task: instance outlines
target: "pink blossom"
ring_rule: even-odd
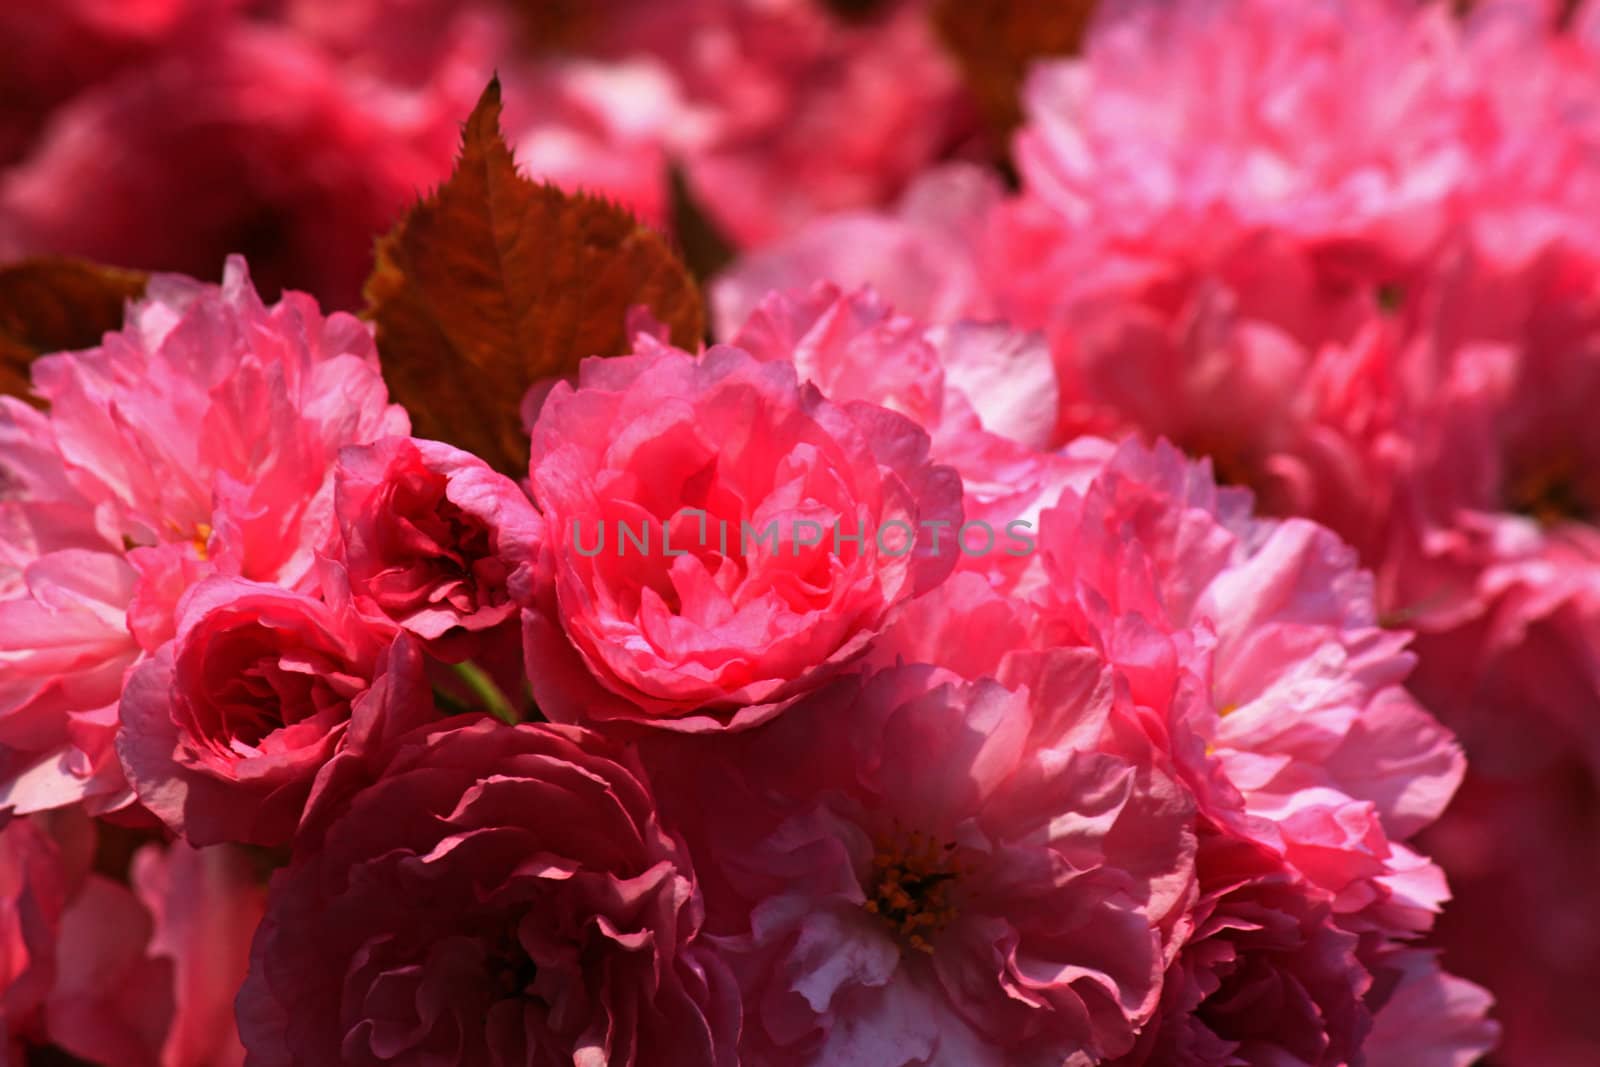
[[[46,9],[23,5],[9,5],[0,15],[0,36],[10,45],[7,68],[0,72],[0,98],[6,102],[0,117],[0,165],[7,165],[22,156],[55,107],[79,93],[172,50],[190,48],[212,28],[227,5],[213,0],[135,0],[111,5],[95,0],[75,0]]]
[[[1404,650],[1406,635],[1378,627],[1372,578],[1358,568],[1354,553],[1327,531],[1302,520],[1252,520],[1244,494],[1216,488],[1204,467],[1189,464],[1171,447],[1123,446],[1084,494],[1064,493],[1060,507],[1043,514],[1040,557],[1049,579],[1041,588],[1040,606],[1053,627],[1098,635],[1114,662],[1127,662],[1135,696],[1167,719],[1175,756],[1188,770],[1208,812],[1236,832],[1264,843],[1309,881],[1332,895],[1337,913],[1397,931],[1425,928],[1443,897],[1442,878],[1399,842],[1438,817],[1462,776],[1463,760],[1453,738],[1399,688],[1414,662]]]
[[[513,565],[505,553],[512,543],[523,553],[543,540],[543,523],[522,489],[474,456],[438,442],[407,438],[389,438],[372,445],[344,449],[335,472],[335,502],[342,534],[341,554],[357,609],[372,617],[387,619],[423,640],[431,651],[451,659],[470,658],[477,635],[514,619],[517,613],[506,584]]]
[[[1451,77],[1459,37],[1443,4],[1418,6],[1379,0],[1303,4],[1283,0],[1233,0],[1220,4],[1133,4],[1111,9],[1099,21],[1081,58],[1036,66],[1025,89],[1029,122],[1016,144],[1025,188],[1067,223],[1156,257],[1190,255],[1258,228],[1295,236],[1328,265],[1395,268],[1426,254],[1448,220],[1451,197],[1463,187],[1473,166],[1465,111],[1454,106]]]
[[[290,841],[320,771],[340,757],[359,758],[380,739],[434,715],[415,646],[403,636],[387,647],[350,606],[347,597],[332,595],[327,603],[273,586],[234,578],[212,578],[195,587],[183,600],[176,638],[132,671],[122,697],[117,748],[128,778],[143,805],[195,845],[227,841],[275,845]]]
[[[533,428],[531,485],[550,532],[554,589],[525,612],[526,657],[535,697],[546,713],[562,719],[629,720],[693,732],[749,724],[771,716],[861,653],[901,602],[937,584],[954,564],[951,551],[934,552],[924,522],[959,525],[959,482],[953,470],[930,463],[928,436],[906,418],[870,404],[831,404],[811,385],[800,386],[790,362],[761,362],[739,349],[720,345],[698,358],[645,339],[641,355],[584,362],[577,387],[558,383],[545,400]]]
[[[483,83],[480,71],[452,70],[444,59],[435,81],[417,87],[354,76],[321,50],[285,29],[235,16],[226,29],[145,67],[135,67],[70,100],[52,114],[30,155],[0,177],[0,253],[67,253],[110,263],[210,277],[227,254],[244,252],[268,294],[290,286],[309,290],[334,307],[354,307],[371,266],[371,243],[421,191],[446,177],[459,138],[458,125]]]
[[[933,661],[972,679],[1019,679],[1040,650],[1087,646],[1107,658],[1137,720],[1199,807],[1199,899],[1175,926],[1160,1010],[1119,1062],[1220,1064],[1287,1054],[1304,1063],[1348,1063],[1389,1001],[1387,959],[1396,944],[1429,928],[1445,896],[1442,873],[1403,842],[1436,819],[1462,778],[1463,760],[1451,737],[1400,688],[1411,666],[1404,636],[1377,626],[1374,582],[1333,534],[1302,520],[1274,521],[1252,518],[1247,493],[1217,487],[1204,466],[1186,460],[1172,448],[1131,443],[1098,449],[1099,462],[1066,478],[1043,505],[1036,556],[1012,585],[994,585],[992,565],[969,566],[906,611],[873,652],[876,662]],[[1486,998],[1467,983],[1448,981],[1455,1013],[1439,1027],[1438,1063],[1469,1057],[1487,1046]],[[1245,1007],[1258,996],[1282,1005],[1271,1013]],[[1079,441],[1080,462],[1098,452]]]
[[[747,1002],[744,1059],[765,1064],[937,1064],[941,1067],[1086,1062],[1125,1051],[1157,1005],[1168,943],[1192,887],[1193,808],[1182,786],[1138,756],[1111,673],[1093,652],[1061,649],[1015,687],[990,679],[971,682],[927,665],[906,665],[839,681],[765,728],[709,742],[715,763],[697,757],[683,741],[656,757],[666,773],[695,778],[678,795],[706,876],[711,921],[724,937]]]
[[[702,909],[688,855],[658,824],[650,791],[631,755],[576,727],[452,721],[412,733],[387,756],[377,784],[354,797],[319,842],[276,876],[239,1003],[240,1031],[253,1064],[372,1063],[426,1059],[444,1064],[550,1063],[729,1067],[735,1063],[740,1001],[724,968],[699,934]]]
[[[152,918],[153,931],[146,954],[154,960],[171,961],[173,1016],[161,1048],[161,1067],[240,1067],[245,1060],[234,1022],[234,997],[246,974],[251,940],[265,909],[265,893],[257,880],[254,861],[242,851],[225,846],[197,850],[177,841],[164,849],[150,844],[134,855],[131,876],[134,891]]]
[[[714,0],[676,5],[666,25],[654,27],[656,49],[684,86],[685,96],[707,115],[703,129],[688,130],[677,149],[692,191],[715,221],[740,247],[766,243],[821,213],[884,203],[973,126],[954,64],[938,41],[923,3],[894,0],[869,20],[847,21],[814,0]]]
[[[49,1049],[91,1062],[144,1067],[216,1067],[243,1062],[232,1021],[231,1000],[243,973],[249,939],[261,911],[261,895],[246,857],[220,849],[195,852],[182,845],[144,847],[134,859],[134,891],[89,867],[95,848],[95,829],[80,813],[66,812],[13,821],[0,834],[0,879],[7,918],[0,922],[6,968],[0,975],[0,1017],[5,1025],[5,1062],[29,1062],[28,1049]]]
[[[1327,898],[1304,884],[1269,851],[1227,835],[1205,835],[1197,859],[1201,891],[1193,916],[1193,931],[1166,977],[1161,1011],[1133,1052],[1114,1061],[1120,1067],[1148,1064],[1180,1064],[1207,1067],[1241,1063],[1290,1063],[1329,1067],[1361,1061],[1373,1018],[1364,1000],[1374,981],[1357,957],[1358,937],[1337,926]]]
[[[50,404],[49,425],[69,485],[94,506],[96,526],[112,549],[127,549],[136,569],[156,568],[171,555],[208,564],[203,570],[295,586],[310,582],[314,559],[333,534],[332,471],[340,447],[407,429],[404,410],[388,404],[369,328],[340,313],[324,318],[306,295],[293,292],[269,307],[258,299],[242,259],[233,258],[220,289],[169,275],[154,278],[145,298],[130,307],[125,327],[97,348],[45,357],[32,366],[35,389]]]
[[[124,621],[137,573],[112,552],[64,548],[41,557],[22,570],[23,588],[0,602],[0,661],[6,666],[0,690],[0,802],[9,810],[25,814],[83,801],[95,812],[125,807],[132,799],[113,748],[117,704],[125,674],[141,653]]]
[[[98,811],[120,807],[131,799],[111,748],[124,671],[173,636],[175,607],[185,590],[209,574],[232,574],[314,591],[314,557],[335,538],[332,467],[340,447],[407,429],[405,412],[388,403],[368,328],[347,315],[323,317],[307,296],[292,293],[269,308],[256,297],[242,260],[234,259],[220,288],[173,276],[154,276],[145,298],[129,306],[125,326],[94,349],[46,356],[32,364],[34,388],[50,405],[43,414],[9,398],[0,402],[0,437],[9,443],[0,462],[1,572],[0,651],[9,669],[0,693],[5,805],[30,812],[87,798]]]

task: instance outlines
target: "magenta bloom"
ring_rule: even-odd
[[[773,715],[861,653],[901,603],[938,583],[953,566],[953,549],[933,550],[930,523],[959,526],[960,484],[953,470],[930,463],[928,436],[908,419],[867,403],[830,404],[812,385],[801,386],[789,362],[760,362],[738,348],[718,346],[699,358],[649,341],[641,355],[584,362],[576,389],[562,382],[545,400],[533,429],[531,486],[548,524],[554,588],[525,615],[527,669],[540,707],[557,719],[624,720],[695,732],[751,724]]]
[[[682,742],[660,754],[664,774],[680,773],[701,866],[721,876],[706,888],[711,915],[745,991],[745,1062],[779,1065],[861,1063],[950,1067],[1007,1067],[1019,1063],[1075,1063],[1124,1052],[1155,1008],[1170,935],[1192,888],[1193,808],[1182,786],[1116,739],[1131,741],[1110,673],[1093,652],[1059,651],[1013,689],[989,679],[970,683],[947,671],[915,664],[840,681],[765,728],[710,744],[717,763],[707,766]]]
[[[1024,92],[1030,121],[1016,144],[1025,187],[1072,227],[1107,236],[1111,242],[1156,257],[1187,255],[1257,229],[1289,234],[1332,264],[1400,264],[1426,253],[1448,220],[1451,196],[1462,189],[1473,171],[1468,111],[1455,105],[1451,79],[1457,33],[1443,5],[1410,5],[1378,0],[1301,4],[1286,0],[1229,0],[1219,4],[1127,5],[1105,10],[1082,57],[1036,66]]]
[[[523,490],[476,457],[439,442],[392,437],[371,446],[350,448],[342,452],[335,476],[335,503],[342,535],[342,556],[356,607],[366,615],[387,619],[424,641],[432,652],[454,659],[471,657],[476,636],[514,618],[517,612],[506,585],[513,565],[505,551],[515,543],[521,552],[535,551],[543,538],[542,521]]]
[[[482,85],[482,75],[450,78],[448,67],[422,86],[387,83],[345,68],[330,52],[280,26],[240,14],[219,14],[220,28],[173,46],[149,65],[128,69],[74,97],[53,112],[30,154],[0,176],[0,251],[9,256],[46,253],[77,255],[103,262],[212,277],[223,257],[239,252],[249,258],[266,293],[305,288],[333,307],[354,308],[372,263],[371,244],[420,191],[446,177],[459,134],[457,125]]]
[[[1063,494],[1060,506],[1043,514],[1039,556],[1047,578],[1036,597],[1050,631],[1087,634],[1127,671],[1135,695],[1165,721],[1173,751],[1212,817],[1279,854],[1308,881],[1334,896],[1337,910],[1399,933],[1426,927],[1442,899],[1442,877],[1400,842],[1436,818],[1460,781],[1464,761],[1451,736],[1399,688],[1412,664],[1403,635],[1378,627],[1371,576],[1359,570],[1352,552],[1327,531],[1302,520],[1252,520],[1246,494],[1217,488],[1205,470],[1164,445],[1152,450],[1133,443],[1123,445],[1085,492]]]
[[[327,603],[273,586],[217,577],[198,586],[185,598],[176,639],[132,672],[122,698],[117,749],[132,787],[145,807],[194,844],[233,842],[277,845],[291,840],[319,772],[337,757],[356,758],[382,739],[434,715],[416,649],[405,636],[387,647],[343,598]]]
[[[210,574],[235,575],[310,592],[316,590],[315,558],[334,539],[333,465],[341,447],[408,429],[404,411],[388,403],[369,329],[348,315],[323,316],[305,294],[290,294],[269,307],[258,299],[242,261],[233,259],[220,288],[172,276],[155,276],[144,299],[129,306],[125,327],[91,350],[45,356],[32,364],[33,386],[50,407],[43,413],[7,397],[0,404],[0,645],[8,668],[0,689],[0,776],[6,807],[30,812],[86,798],[98,810],[120,807],[131,799],[111,753],[118,697],[126,668],[173,637],[176,606],[186,589]]]
[[[5,1043],[0,1050],[7,1064],[67,1054],[89,1062],[144,1067],[238,1067],[244,1057],[234,1032],[230,1001],[244,973],[250,937],[262,912],[262,892],[255,884],[250,862],[241,854],[221,849],[195,851],[179,843],[166,849],[150,844],[135,854],[132,889],[90,868],[96,844],[94,826],[76,812],[12,821],[0,834],[0,942],[0,1017]]]
[[[1373,1020],[1364,1000],[1374,981],[1357,958],[1358,937],[1337,927],[1328,900],[1300,881],[1265,849],[1227,836],[1207,835],[1202,839],[1197,860],[1201,892],[1193,913],[1193,931],[1164,982],[1162,1012],[1142,1036],[1135,1051],[1115,1061],[1119,1066],[1181,1064],[1190,1067],[1220,1067],[1240,1063],[1275,1063],[1334,1067],[1359,1061]]]
[[[240,1030],[252,1064],[429,1062],[464,1067],[499,1064],[733,1067],[739,1015],[737,991],[699,934],[701,905],[687,854],[657,823],[652,796],[631,757],[578,727],[451,721],[404,738],[385,762],[378,784],[354,797],[320,842],[276,876],[239,1003]]]
[[[1600,253],[1565,240],[1517,262],[1485,249],[1455,258],[1421,297],[1439,309],[1423,323],[1438,340],[1406,365],[1416,382],[1412,413],[1413,461],[1407,472],[1395,544],[1380,565],[1391,610],[1420,631],[1416,691],[1460,734],[1472,767],[1461,799],[1428,843],[1453,872],[1458,900],[1443,924],[1447,958],[1476,980],[1499,986],[1509,1055],[1537,1062],[1582,1061],[1600,1051],[1600,1029],[1577,991],[1600,978],[1600,921],[1566,887],[1597,869],[1587,841],[1600,782],[1600,491],[1592,458],[1600,453],[1592,407],[1600,396],[1600,318],[1592,296],[1600,276]],[[1487,938],[1483,923],[1502,915],[1513,933]]]
[[[977,559],[907,610],[874,651],[875,662],[931,661],[971,679],[1025,680],[1041,651],[1084,645],[1106,657],[1130,701],[1128,713],[1163,755],[1157,764],[1182,780],[1198,809],[1198,894],[1177,922],[1158,1010],[1116,1062],[1222,1064],[1290,1055],[1298,1063],[1346,1064],[1360,1051],[1376,1061],[1388,1045],[1404,1050],[1404,1024],[1377,1025],[1415,1000],[1395,1001],[1392,957],[1431,925],[1445,895],[1442,873],[1403,842],[1437,817],[1462,777],[1463,760],[1451,737],[1399,687],[1410,666],[1403,636],[1376,626],[1372,581],[1331,533],[1307,522],[1255,520],[1244,492],[1218,489],[1206,470],[1170,448],[1075,442],[1076,464],[1043,507],[1036,554],[1019,573]],[[1417,961],[1412,991],[1436,987],[1452,1015],[1435,1021],[1439,1043],[1424,1063],[1464,1064],[1492,1043],[1482,992]]]

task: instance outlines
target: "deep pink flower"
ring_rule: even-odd
[[[517,611],[506,585],[512,566],[504,547],[515,543],[521,552],[534,551],[543,538],[543,522],[522,489],[473,455],[438,442],[408,438],[390,438],[369,446],[346,448],[335,472],[335,504],[342,533],[341,554],[357,609],[368,615],[387,619],[423,640],[430,651],[449,659],[470,658],[478,636],[515,618]]]
[[[290,841],[318,775],[332,760],[362,756],[381,740],[434,715],[416,647],[403,635],[388,646],[350,606],[347,597],[332,596],[329,603],[273,586],[228,578],[213,578],[194,588],[184,599],[176,638],[132,672],[121,700],[117,749],[131,784],[143,805],[195,845],[227,841],[276,845]]]
[[[412,733],[387,758],[377,784],[355,796],[321,841],[274,878],[267,916],[256,937],[249,977],[238,1001],[241,1032],[252,1065],[422,1063],[732,1067],[740,1003],[726,971],[699,936],[702,909],[688,855],[658,824],[652,797],[632,757],[579,727],[453,721]]]
[[[1103,661],[1085,649],[1059,651],[1007,685],[991,679],[971,682],[936,668],[911,664],[835,683],[767,727],[723,739],[680,741],[657,757],[665,774],[686,777],[678,795],[706,883],[710,920],[721,935],[745,994],[744,1059],[761,1064],[936,1064],[944,1067],[1085,1062],[1125,1051],[1156,1006],[1168,944],[1192,887],[1193,807],[1181,785],[1121,747],[1138,748]]]
[[[1277,1063],[1335,1067],[1362,1060],[1373,1017],[1364,1000],[1374,981],[1357,957],[1358,937],[1337,927],[1329,899],[1306,884],[1268,850],[1228,835],[1203,834],[1196,860],[1201,891],[1192,916],[1193,929],[1165,979],[1161,1009],[1133,1052],[1112,1062],[1121,1067],[1148,1064],[1217,1067],[1242,1063]]]
[[[1398,933],[1426,928],[1444,895],[1442,875],[1400,843],[1437,817],[1460,781],[1464,764],[1455,740],[1400,688],[1414,661],[1404,650],[1407,636],[1378,626],[1372,577],[1359,569],[1353,552],[1326,530],[1304,521],[1251,519],[1247,494],[1217,488],[1206,470],[1165,445],[1152,449],[1131,442],[1121,447],[1086,491],[1064,493],[1059,507],[1043,513],[1039,544],[1045,580],[1035,597],[1051,631],[1089,636],[1128,674],[1134,693],[1169,730],[1172,750],[1211,817],[1276,852],[1298,873],[1333,897],[1336,913]]]
[[[1473,163],[1467,110],[1455,106],[1451,81],[1458,34],[1444,5],[1415,6],[1386,0],[1339,0],[1311,5],[1281,0],[1230,0],[1221,4],[1129,5],[1106,9],[1081,58],[1039,64],[1024,90],[1029,122],[1016,143],[1025,188],[1069,224],[1152,258],[1190,256],[1258,229],[1292,235],[1331,266],[1398,266],[1427,253],[1449,219],[1450,198],[1467,184]]]
[[[48,9],[10,4],[0,14],[0,38],[8,42],[8,61],[0,75],[0,166],[8,165],[23,155],[54,109],[74,96],[131,68],[136,69],[171,50],[191,48],[218,24],[227,4],[212,0],[131,0],[127,3],[107,4],[97,0],[74,0]]]
[[[953,470],[930,463],[928,435],[901,415],[864,403],[832,404],[811,385],[800,386],[790,362],[761,362],[739,349],[719,345],[698,358],[645,339],[641,355],[584,362],[576,389],[559,383],[545,400],[533,428],[531,486],[548,524],[554,588],[524,615],[529,676],[540,707],[557,719],[626,720],[691,731],[743,726],[768,718],[861,653],[902,602],[938,583],[954,565],[952,550],[933,551],[928,523],[959,526],[960,483]]]
[[[32,364],[33,386],[50,407],[43,413],[7,397],[0,404],[0,644],[8,669],[0,690],[0,778],[6,807],[29,812],[86,798],[97,810],[119,807],[131,799],[111,752],[116,702],[127,667],[172,638],[176,606],[186,589],[210,574],[234,575],[314,592],[316,555],[334,540],[333,465],[341,447],[408,429],[404,410],[388,403],[369,329],[348,315],[323,316],[305,294],[290,294],[270,307],[258,299],[242,261],[234,259],[220,288],[173,276],[154,276],[145,298],[129,306],[125,326],[94,349],[45,356]]]
[[[973,127],[973,116],[964,99],[955,63],[940,44],[921,0],[890,0],[869,19],[849,20],[816,0],[701,0],[652,11],[643,3],[613,19],[616,50],[648,49],[674,73],[695,120],[676,123],[670,144],[701,207],[739,247],[763,244],[824,212],[882,204]]]
[[[225,28],[146,66],[135,66],[75,97],[52,113],[30,155],[0,176],[0,253],[67,253],[100,261],[209,277],[231,252],[248,255],[265,292],[306,288],[333,307],[355,307],[371,264],[371,243],[420,192],[446,177],[459,138],[458,125],[482,87],[482,69],[453,70],[442,57],[434,80],[417,86],[383,81],[344,67],[333,56],[283,27],[233,14]]]
[[[133,890],[89,868],[95,849],[94,827],[77,812],[64,812],[12,821],[0,835],[0,941],[0,1017],[7,1045],[0,1048],[5,1063],[31,1062],[31,1049],[42,1055],[67,1053],[88,1062],[144,1067],[223,1067],[242,1063],[242,1051],[235,1036],[231,1000],[243,973],[251,935],[262,912],[262,891],[256,886],[251,862],[240,853],[217,849],[196,852],[181,844],[145,847],[134,857]]]

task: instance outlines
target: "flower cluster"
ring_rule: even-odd
[[[336,308],[357,306],[373,240],[413,196],[448,175],[458,123],[493,70],[506,84],[511,138],[529,172],[564,186],[600,192],[662,226],[684,215],[674,200],[674,173],[720,240],[739,248],[785,235],[818,212],[876,205],[898,194],[920,169],[975,135],[975,122],[952,60],[939,46],[925,0],[881,0],[861,19],[833,0],[529,0],[379,0],[240,2],[233,0],[68,0],[46,14],[20,7],[0,13],[8,60],[0,74],[0,257],[49,252],[209,278],[227,253],[246,253],[265,293],[304,288]]]
[[[236,259],[219,287],[160,276],[101,345],[34,363],[40,409],[3,399],[6,532],[3,869],[10,945],[4,1013],[11,1040],[112,1064],[301,1063],[872,1064],[1464,1063],[1491,1041],[1485,997],[1415,945],[1446,897],[1440,870],[1405,842],[1441,813],[1464,769],[1453,738],[1406,694],[1407,637],[1379,625],[1373,580],[1334,533],[1304,520],[1270,521],[1173,447],[1084,436],[1052,451],[1054,372],[1044,340],[991,323],[926,327],[866,292],[772,293],[727,343],[687,352],[644,330],[627,356],[585,361],[575,379],[538,384],[525,403],[532,457],[521,484],[450,445],[415,438],[382,384],[368,329],[293,292],[266,306]],[[134,858],[132,892],[89,866],[88,811],[117,835],[162,832]],[[966,544],[978,517],[1011,517],[1027,550],[979,553]],[[589,544],[609,524],[642,540]],[[250,860],[280,865],[263,894]],[[764,532],[734,547],[727,528]]]
[[[1044,333],[1058,381],[1053,446],[1085,434],[1167,440],[1209,460],[1222,481],[1251,489],[1262,512],[1311,518],[1340,532],[1375,574],[1378,618],[1419,632],[1413,691],[1463,738],[1471,767],[1460,803],[1430,840],[1461,896],[1443,929],[1449,959],[1498,992],[1508,1024],[1508,1063],[1588,1063],[1600,1054],[1600,1033],[1581,991],[1598,979],[1600,923],[1573,886],[1592,874],[1600,733],[1596,440],[1590,413],[1597,395],[1600,166],[1600,6],[1496,0],[1472,5],[1228,0],[1104,6],[1081,56],[1036,64],[1023,92],[1027,120],[1013,143],[1021,187],[1013,193],[980,169],[954,166],[924,176],[896,213],[837,215],[744,262],[721,281],[716,299],[726,329],[767,293],[828,278],[847,286],[867,284],[933,322],[992,316]]]
[[[1600,1061],[1600,915],[1585,891],[1600,875],[1600,0],[405,0],[66,0],[0,14],[0,527],[0,1063],[128,1067],[1384,1067],[1578,1067]]]

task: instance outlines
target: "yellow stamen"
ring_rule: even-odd
[[[942,842],[919,831],[904,832],[897,826],[892,832],[879,835],[874,842],[874,853],[864,910],[881,918],[910,949],[930,954],[935,950],[928,938],[944,929],[958,915],[951,895],[964,870],[954,842]]]

